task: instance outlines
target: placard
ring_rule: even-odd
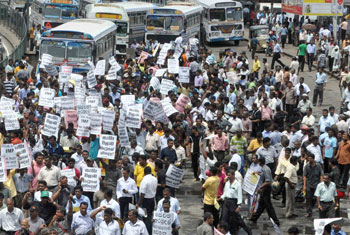
[[[120,145],[123,147],[129,147],[130,145],[129,138],[127,130],[128,129],[124,126],[119,125],[118,128],[118,134]]]
[[[93,88],[98,84],[96,80],[95,74],[94,71],[89,71],[87,74],[87,80],[88,88],[92,89]]]
[[[184,170],[177,167],[172,164],[171,163],[166,173],[166,185],[170,187],[178,189],[185,173],[185,171]]]
[[[260,177],[260,176],[256,174],[252,174],[253,172],[253,171],[249,169],[246,174],[244,178],[243,185],[242,184],[242,189],[251,195],[254,195],[254,193],[258,184]]]
[[[61,170],[61,176],[65,176],[67,177],[68,185],[73,186],[71,187],[75,187],[77,185],[77,181],[73,178],[76,176],[75,171],[75,169],[64,169],[66,170]]]
[[[120,96],[121,104],[122,104],[126,106],[130,105],[135,104],[135,95],[122,95]]]
[[[73,101],[72,97],[66,96],[61,96],[61,109],[64,110],[73,110],[75,109],[74,100]]]
[[[185,108],[188,103],[190,100],[191,99],[187,96],[183,94],[181,94],[176,102],[176,107],[175,107],[179,112],[184,113]]]
[[[61,117],[59,117],[59,116],[47,113],[45,119],[44,127],[42,131],[42,134],[49,137],[54,136],[58,139],[58,135],[59,127],[61,121]]]
[[[180,67],[179,70],[179,77],[178,81],[182,83],[189,83],[190,75],[190,68],[188,67]]]
[[[90,134],[96,135],[100,135],[101,133],[102,116],[102,114],[96,113],[95,114],[90,116]]]
[[[78,123],[78,127],[76,135],[78,136],[89,137],[90,135],[90,116],[88,115],[80,115],[79,118]]]
[[[11,111],[7,113],[5,112],[3,116],[5,117],[5,121],[4,122],[5,126],[5,130],[7,131],[16,130],[20,129],[20,125],[19,123],[17,114],[15,112],[11,110]]]
[[[112,131],[114,123],[115,117],[115,112],[110,110],[105,110],[103,113],[102,119],[103,129],[105,131]]]
[[[97,107],[99,104],[99,99],[95,96],[93,96],[89,95],[91,96],[87,96],[85,102],[85,104],[90,106],[92,109]]]
[[[111,66],[109,70],[108,69],[108,73],[106,77],[106,80],[116,80],[117,78],[117,66]]]
[[[71,74],[73,70],[73,67],[69,66],[62,66],[60,67],[61,71],[60,72],[67,74]]]
[[[104,135],[104,134],[100,136],[100,142],[98,154],[97,158],[102,158],[114,160],[115,158],[116,148],[117,136],[113,135]]]
[[[100,76],[104,76],[105,74],[106,64],[106,60],[101,60],[97,62],[96,66],[94,71],[95,75]]]
[[[152,225],[152,234],[157,235],[171,235],[172,233],[172,224],[174,220],[173,216],[175,216],[171,213],[170,213],[155,211],[153,217],[154,221]]]
[[[26,143],[19,143],[21,144],[14,145],[15,151],[18,156],[18,160],[19,166],[20,169],[27,168],[31,166],[31,156],[28,150],[28,147]]]
[[[158,78],[156,77],[152,77],[150,81],[150,83],[149,87],[153,87],[155,89],[153,90],[158,90],[160,87],[160,82]]]
[[[228,80],[229,84],[235,84],[239,82],[239,78],[235,72],[226,72],[226,76]]]
[[[168,59],[167,61],[168,73],[174,74],[178,74],[179,72],[179,60],[177,59]]]
[[[165,59],[167,55],[168,50],[172,48],[170,47],[172,47],[170,43],[164,43],[162,48],[161,48],[160,52],[158,56],[157,64],[162,65],[164,65],[165,61]]]
[[[155,74],[155,77],[161,77],[159,78],[163,77],[164,73],[168,70],[166,69],[158,69]]]
[[[90,114],[90,110],[91,106],[90,105],[82,104],[83,105],[79,105],[75,106],[77,107],[77,114],[80,115],[88,115]]]
[[[63,84],[67,84],[68,83],[70,78],[70,74],[62,72],[59,72],[59,82]]]
[[[54,100],[53,100],[55,96],[56,92],[54,89],[46,88],[42,87],[40,91],[39,100],[39,101],[38,105],[40,106],[53,108],[54,106]]]
[[[118,64],[114,56],[113,56],[109,58],[109,64],[112,66],[116,66]]]
[[[1,149],[1,155],[4,159],[5,158],[6,169],[17,169],[19,166],[18,159],[17,157],[15,148],[13,144],[2,144]]]
[[[73,123],[75,129],[79,128],[78,127],[78,123],[77,119],[78,119],[77,111],[75,110],[65,110],[64,112],[65,120],[65,124],[66,128],[68,128],[68,124],[71,123]]]
[[[142,104],[133,104],[135,105],[131,105],[127,106],[127,113],[126,126],[132,128],[140,128],[142,120],[141,121],[142,111]]]
[[[166,79],[162,79],[160,86],[160,93],[164,95],[168,95],[168,92],[173,89],[174,85],[174,82],[172,80]]]
[[[5,159],[4,157],[0,157],[0,182],[5,182],[7,179],[7,171]]]
[[[54,77],[58,75],[59,75],[59,74],[57,70],[55,65],[53,64],[47,64],[49,65],[44,65],[45,69],[49,76]]]
[[[100,188],[100,182],[99,178],[101,177],[101,168],[86,167],[85,169],[84,167],[82,174],[83,180],[81,184],[82,187],[84,192],[95,192],[99,190]]]
[[[46,65],[50,65],[52,63],[53,57],[54,56],[45,53],[43,55],[42,53],[41,60],[41,64],[45,66]]]
[[[139,64],[143,64],[145,59],[146,59],[151,56],[150,54],[144,51],[142,51],[137,62]]]
[[[162,100],[160,101],[163,107],[163,109],[167,117],[171,116],[173,114],[178,112],[178,111],[171,103],[164,99],[165,100]]]

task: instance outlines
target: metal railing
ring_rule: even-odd
[[[6,27],[6,30],[10,31],[12,33],[16,34],[19,40],[20,41],[18,45],[13,45],[15,46],[14,50],[10,55],[5,57],[1,62],[0,60],[0,67],[4,67],[8,64],[8,60],[11,59],[16,60],[21,59],[21,58],[24,54],[26,50],[27,36],[28,32],[27,28],[26,21],[22,15],[7,5],[0,3],[0,24]]]

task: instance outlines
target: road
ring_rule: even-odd
[[[202,207],[203,208],[201,192],[201,184],[198,182],[193,182],[193,172],[188,168],[185,175],[183,183],[176,196],[179,200],[182,211],[180,218],[182,228],[180,233],[186,235],[196,234],[196,226],[200,223],[203,213]],[[289,227],[296,225],[302,231],[301,234],[314,234],[313,225],[313,219],[308,219],[304,218],[305,210],[305,203],[296,203],[296,213],[300,216],[294,219],[286,219],[284,213],[284,209],[280,207],[282,202],[273,200],[273,204],[281,223],[280,227],[282,234],[286,234]],[[328,75],[328,81],[324,94],[323,107],[313,107],[314,115],[318,118],[321,114],[322,109],[327,108],[332,105],[336,107],[337,112],[339,112],[340,104],[340,93],[338,85],[339,81],[335,78],[330,78]],[[235,47],[233,43],[221,43],[217,45],[210,45],[208,48],[212,50],[218,58],[219,52],[223,51],[227,48],[230,48],[238,53],[245,51],[249,59],[249,64],[252,65],[251,54],[247,48],[247,41],[241,41],[240,45]],[[275,234],[271,222],[268,220],[266,212],[258,219],[258,227],[252,230],[254,235],[260,234],[264,230],[268,230],[271,234]],[[311,92],[309,96],[312,99],[315,75],[315,71],[309,72],[305,68],[304,72],[298,75],[305,78],[305,82],[309,85]],[[296,55],[297,49],[291,45],[288,44],[284,50],[287,54]],[[291,61],[291,57],[286,55],[281,58],[284,64],[289,65]],[[341,200],[341,208],[350,208],[348,202],[350,200]],[[346,232],[350,232],[350,224],[348,219],[343,228]],[[247,207],[245,204],[242,209],[242,216],[245,217],[248,215]],[[265,53],[258,53],[260,61],[265,57]],[[314,218],[318,218],[318,213],[315,207],[313,214]],[[342,216],[348,218],[346,211],[346,209],[342,209]],[[267,57],[269,65],[271,65],[271,57]],[[238,234],[246,234],[243,230]]]

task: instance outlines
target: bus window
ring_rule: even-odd
[[[68,42],[67,53],[67,57],[69,62],[81,62],[85,63],[92,59],[92,51],[93,49],[91,43],[77,42]]]
[[[227,20],[236,21],[241,21],[242,19],[242,9],[240,8],[227,8]]]
[[[180,16],[168,16],[170,17],[165,17],[165,30],[171,29],[169,30],[173,31],[181,31],[183,28],[183,18]]]
[[[59,61],[63,61],[65,57],[65,44],[64,42],[48,41],[45,40],[41,42],[41,46],[40,53],[43,54],[45,53],[46,54],[54,55],[54,60]]]
[[[127,34],[127,23],[125,22],[116,22],[117,30],[117,32],[116,32],[118,36],[126,36]]]
[[[153,27],[156,28],[163,28],[164,26],[164,17],[162,16],[153,15],[149,15],[147,18],[147,26]]]
[[[57,17],[58,19],[61,15],[61,9],[57,8],[54,6],[47,5],[45,9],[44,10],[44,16],[53,17]]]
[[[221,8],[218,8],[214,9],[210,9],[210,21],[225,21],[225,9]]]

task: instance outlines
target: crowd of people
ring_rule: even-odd
[[[332,30],[322,28],[318,33],[301,29],[298,51],[289,66],[281,60],[290,29],[282,17],[271,19],[258,12],[256,22],[269,24],[272,43],[272,63],[256,54],[250,62],[246,53],[228,49],[216,56],[212,51],[200,46],[197,38],[193,38],[186,45],[181,37],[177,38],[161,64],[158,59],[157,42],[151,40],[144,43],[132,42],[131,47],[136,51],[133,58],[114,58],[119,68],[112,80],[107,68],[105,76],[95,75],[96,85],[90,87],[91,76],[85,72],[80,76],[70,74],[69,80],[64,82],[58,73],[53,75],[42,66],[35,70],[26,56],[17,61],[10,60],[7,66],[1,69],[0,106],[3,121],[0,125],[0,142],[4,173],[0,185],[0,229],[5,234],[90,234],[143,235],[152,234],[153,225],[159,223],[153,215],[159,212],[170,215],[171,221],[165,234],[182,234],[180,221],[181,209],[174,184],[169,183],[169,168],[185,169],[190,162],[194,182],[200,181],[203,192],[203,223],[197,227],[197,235],[224,234],[237,234],[241,228],[249,235],[265,209],[277,229],[281,224],[274,209],[277,199],[285,210],[285,217],[292,220],[298,216],[295,211],[295,203],[305,203],[305,218],[332,218],[340,216],[340,199],[349,195],[350,146],[348,112],[339,115],[334,107],[323,107],[322,116],[316,119],[312,109],[317,105],[322,106],[324,90],[328,81],[325,71],[327,63],[329,72],[339,72],[340,87],[344,88],[342,102],[345,110],[350,100],[350,76],[347,66],[350,41],[342,34],[342,45],[338,46],[332,39]],[[88,190],[84,172],[96,168],[101,169],[98,191]],[[117,136],[112,158],[106,159],[101,153],[106,148],[101,135]],[[310,71],[317,69],[312,101],[309,100],[311,90],[303,77],[305,60]],[[186,75],[167,71],[170,60],[175,60],[179,66],[189,68],[187,82]],[[47,103],[54,102],[53,107],[42,105],[42,90],[54,90],[54,94]],[[50,114],[61,118],[55,134],[47,135],[51,124]],[[344,234],[339,223],[335,223],[325,229],[331,234]],[[240,213],[245,200],[248,199],[249,223]],[[88,100],[97,106],[88,106],[87,115],[80,115],[80,109]],[[138,106],[143,108],[136,127],[129,127],[135,123],[134,113]],[[256,179],[253,190],[246,188],[244,181],[247,177]],[[63,104],[67,96],[69,111],[77,110],[75,118],[69,117]],[[290,235],[300,234],[298,225],[288,229]],[[88,119],[87,134],[79,135],[85,127],[81,117]],[[108,127],[104,119],[112,111],[112,126]],[[11,161],[9,152],[11,148],[16,152],[15,163]],[[28,166],[22,167],[26,155],[31,160]],[[36,41],[33,26],[31,33],[32,46]],[[93,116],[103,117],[96,123],[92,126]],[[75,173],[73,177],[65,175],[67,169]],[[164,80],[173,85],[166,88]],[[318,216],[313,212],[314,207],[318,209]],[[344,21],[340,27],[346,29]],[[113,62],[109,67],[117,66]],[[152,106],[157,108],[150,112]]]

